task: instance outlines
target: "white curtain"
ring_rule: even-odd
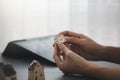
[[[120,0],[88,0],[88,34],[94,38],[99,42],[106,45],[119,46],[120,46],[120,36],[119,38],[120,34]]]
[[[94,39],[96,41],[102,44],[106,45],[110,45],[119,46],[120,44],[120,39],[119,35],[120,31],[119,29],[120,23],[120,15],[119,17],[120,11],[120,0],[0,0],[0,52],[2,52],[5,48],[8,42],[10,41],[19,39],[36,37],[50,35],[59,33],[60,31],[67,30],[71,30],[76,32],[83,33]]]
[[[2,52],[5,48],[8,42],[14,40],[26,38],[29,38],[43,36],[55,34],[61,31],[68,29],[69,23],[69,0],[0,0],[0,52]]]

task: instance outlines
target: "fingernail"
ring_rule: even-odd
[[[54,47],[58,44],[54,43],[53,46]]]
[[[55,47],[55,43],[54,42],[53,47]]]

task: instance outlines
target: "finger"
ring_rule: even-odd
[[[71,44],[70,47],[70,49],[74,52],[78,54],[80,53],[81,49],[78,45]]]
[[[59,42],[58,46],[63,53],[64,54],[66,55],[67,54],[72,51],[65,45],[60,43]]]
[[[59,54],[59,50],[57,44],[55,44],[54,47],[54,53],[53,57],[57,65],[60,66],[62,63],[62,61]]]
[[[66,40],[66,42],[80,46],[83,46],[84,42],[83,44],[83,40],[85,40],[85,38],[83,39],[72,37],[67,37]]]
[[[53,46],[54,47],[56,43],[54,41]]]
[[[64,31],[58,34],[63,34],[64,36],[75,37],[80,38],[85,37],[85,35],[77,33],[70,31]]]
[[[65,43],[64,43],[70,50],[71,48],[71,44]]]

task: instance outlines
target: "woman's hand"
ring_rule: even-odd
[[[54,47],[54,56],[53,56],[56,63],[60,70],[64,72],[65,73],[81,73],[86,71],[86,69],[87,71],[89,67],[88,67],[90,63],[91,62],[89,62],[80,56],[76,54],[67,47],[66,45],[62,44],[55,44]],[[61,58],[62,55],[63,58]]]
[[[69,44],[71,45],[69,46],[72,51],[78,54],[86,59],[91,60],[103,60],[101,59],[105,57],[103,55],[105,46],[103,46],[97,43],[91,39],[86,36],[82,34],[75,33],[70,31],[66,31],[59,33],[62,34],[65,36],[67,36],[66,39],[67,46]]]
[[[89,38],[84,35],[68,31],[66,31],[59,34],[63,34],[65,36],[69,36],[66,39],[66,43],[55,43],[54,48],[54,56],[53,56],[55,61],[57,65],[60,69],[62,71],[65,73],[80,73],[94,77],[101,80],[120,80],[120,67],[103,66],[98,65],[91,63],[85,59],[94,60],[103,60],[103,58],[107,61],[109,61],[119,63],[120,61],[120,48],[118,47],[105,47],[95,42]],[[62,55],[62,59],[61,57]]]

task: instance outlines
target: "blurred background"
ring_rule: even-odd
[[[69,30],[85,34],[94,40],[101,44],[106,45],[116,46],[120,46],[120,35],[119,37],[120,31],[120,0],[0,0],[0,52],[4,52],[3,51],[8,43],[9,42],[15,40],[44,36],[56,34],[60,32],[65,30]]]

